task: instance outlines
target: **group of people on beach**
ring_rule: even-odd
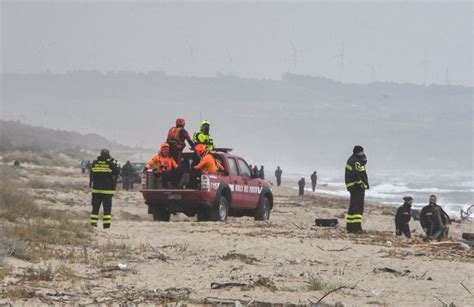
[[[426,235],[426,240],[441,240],[446,238],[448,234],[448,226],[451,222],[451,220],[447,213],[437,204],[437,198],[435,195],[431,195],[429,199],[429,204],[423,208],[419,214],[410,207],[412,207],[413,199],[410,195],[403,198],[404,204],[398,208],[395,219],[396,233],[397,236],[406,235],[404,236],[411,239],[411,233],[409,223],[413,214],[415,219],[419,219],[422,228]]]

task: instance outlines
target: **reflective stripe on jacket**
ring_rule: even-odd
[[[97,160],[94,160],[91,166],[90,174],[90,178],[92,185],[92,193],[109,194],[114,194],[117,178],[120,172],[120,166],[117,160],[111,158],[107,159],[102,157],[98,157]]]

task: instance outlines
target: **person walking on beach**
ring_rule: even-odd
[[[315,170],[311,176],[312,187],[312,191],[315,192],[316,187],[317,183],[317,178],[318,180],[317,173]]]
[[[303,196],[304,194],[305,181],[304,177],[303,177],[298,181],[299,191],[299,196]]]
[[[395,219],[396,233],[397,236],[405,235],[406,238],[411,238],[411,233],[409,225],[409,223],[411,219],[411,209],[413,201],[413,198],[410,196],[408,196],[403,198],[404,202],[404,204],[398,208]]]
[[[447,237],[448,231],[448,223],[450,223],[450,219],[446,212],[437,204],[437,198],[435,195],[431,195],[429,200],[429,204],[422,208],[420,215],[420,222],[422,227],[426,234],[428,240],[434,239],[439,241]]]
[[[92,226],[97,227],[99,218],[99,211],[102,204],[103,209],[103,228],[105,229],[110,228],[111,222],[112,198],[115,193],[117,178],[120,173],[120,166],[117,160],[111,157],[108,149],[102,149],[100,155],[97,159],[93,161],[90,174],[90,181],[89,185],[92,189],[92,211],[90,217],[90,222]]]
[[[281,184],[282,171],[280,167],[278,165],[277,168],[275,172],[276,182],[277,180],[277,186],[280,186]]]
[[[363,215],[364,207],[365,190],[369,188],[368,178],[366,170],[367,159],[362,146],[356,145],[353,149],[353,153],[349,158],[346,164],[345,171],[345,181],[347,189],[350,193],[350,204],[346,220],[346,228],[348,233],[362,233],[363,231],[361,224]]]

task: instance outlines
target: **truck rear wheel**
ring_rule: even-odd
[[[162,221],[169,222],[171,214],[170,213],[165,211],[161,209],[155,209],[152,213],[154,222],[155,221]]]
[[[228,214],[229,206],[227,198],[221,195],[218,200],[217,204],[216,204],[210,208],[209,209],[209,216],[211,221],[219,221],[223,222],[227,220]]]
[[[201,208],[197,213],[197,220],[198,222],[202,222],[209,221],[209,217],[207,208],[203,207],[205,208]]]
[[[255,214],[254,219],[260,221],[264,221],[269,220],[270,216],[270,210],[271,210],[270,206],[270,202],[268,198],[263,196],[259,202],[258,207]]]

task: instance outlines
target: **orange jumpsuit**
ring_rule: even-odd
[[[160,154],[155,154],[150,161],[146,166],[147,170],[153,167],[155,167],[155,172],[158,173],[165,173],[169,172],[173,169],[176,169],[178,166],[176,162],[173,158],[168,156],[168,157],[161,156]]]
[[[213,156],[209,153],[207,153],[201,160],[199,164],[194,167],[197,170],[202,170],[203,172],[210,173],[215,173],[219,170],[224,170],[224,168],[220,163],[215,160]]]

